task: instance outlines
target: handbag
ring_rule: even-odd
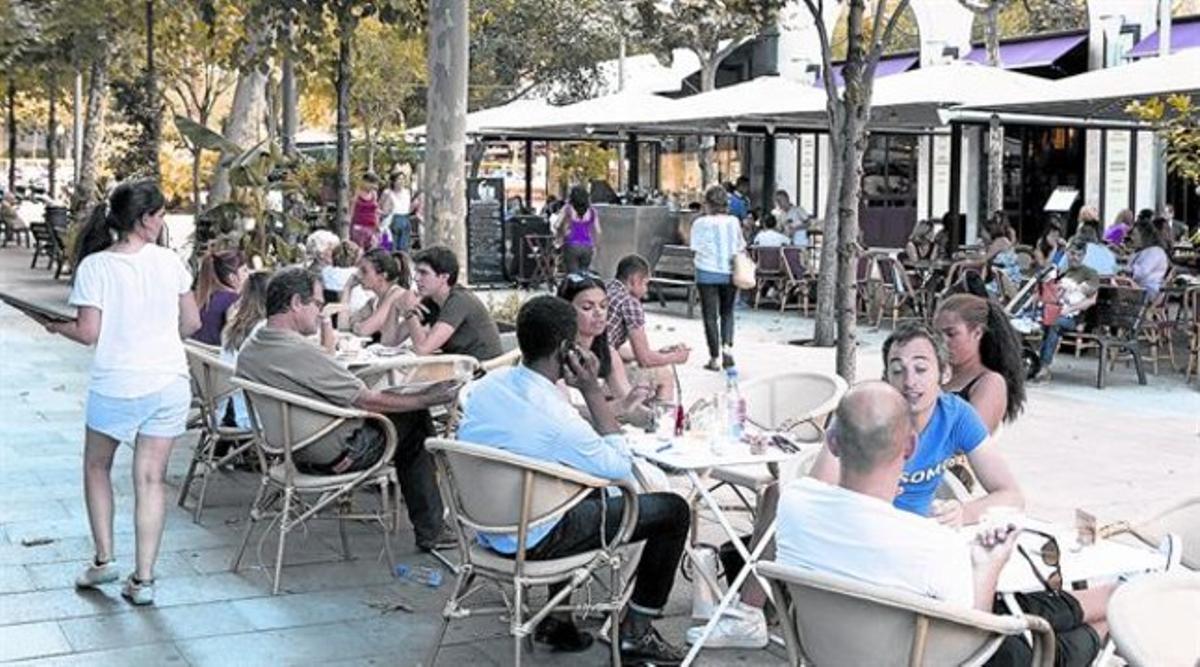
[[[756,264],[745,251],[741,251],[733,256],[732,265],[732,282],[735,287],[739,289],[753,289],[756,284]]]

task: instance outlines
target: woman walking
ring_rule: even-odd
[[[380,207],[381,219],[390,227],[394,251],[410,251],[412,232],[410,221],[410,216],[412,205],[412,193],[407,184],[407,178],[403,173],[397,172],[390,177],[389,188],[383,192],[380,198]]]
[[[564,207],[558,228],[558,238],[562,244],[565,269],[568,274],[588,270],[593,257],[595,248],[600,239],[601,231],[598,215],[595,208],[591,206],[589,194],[582,186],[576,186],[569,192],[568,205]]]
[[[735,362],[732,355],[734,328],[733,310],[737,290],[732,283],[733,257],[745,248],[739,220],[728,213],[728,197],[722,186],[711,186],[705,193],[705,214],[693,221],[690,233],[690,246],[695,254],[696,281],[699,291],[706,338],[710,359],[704,368],[715,371],[733,366]]]
[[[365,251],[380,245],[380,225],[379,204],[377,196],[378,178],[372,173],[367,173],[362,178],[353,204],[351,220],[350,237],[356,243]]]
[[[152,604],[154,597],[154,567],[164,527],[165,509],[164,475],[174,439],[185,432],[191,393],[182,339],[200,329],[200,316],[191,290],[192,278],[181,259],[169,249],[154,244],[163,227],[164,197],[156,184],[148,180],[118,185],[106,204],[97,205],[81,231],[75,252],[79,261],[69,302],[79,309],[76,321],[47,324],[47,330],[96,348],[89,379],[84,460],[84,491],[95,551],[93,562],[77,577],[76,586],[90,589],[116,580],[119,576],[114,558],[112,464],[119,442],[134,443],[134,472],[136,564],[121,593],[134,605]]]

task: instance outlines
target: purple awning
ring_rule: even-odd
[[[1200,20],[1185,22],[1174,22],[1171,27],[1171,51],[1175,52],[1181,50],[1200,46]],[[1158,55],[1159,49],[1159,32],[1156,31],[1135,45],[1126,55],[1130,58],[1138,58]]]
[[[912,68],[918,61],[918,56],[914,55],[880,59],[876,67],[875,76],[878,78],[905,72]],[[843,85],[841,73],[845,63],[839,63],[832,66],[836,84],[839,86]],[[822,86],[822,79],[818,76],[815,85]]]
[[[1001,66],[1005,69],[1020,69],[1049,66],[1087,39],[1086,35],[1080,34],[1028,40],[1000,45],[1000,56]],[[985,46],[976,46],[963,59],[983,64],[987,64],[987,51]]]

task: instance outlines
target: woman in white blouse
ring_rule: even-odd
[[[737,290],[732,282],[733,258],[746,247],[738,219],[728,213],[728,196],[722,186],[714,186],[705,191],[705,213],[693,222],[690,234],[690,246],[695,253],[694,260],[709,357],[706,369],[715,371],[735,365],[732,353],[734,326],[733,311]]]

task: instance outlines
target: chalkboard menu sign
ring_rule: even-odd
[[[509,282],[504,264],[504,180],[500,178],[475,178],[467,180],[468,193],[467,240],[467,279],[472,285],[503,283]]]

